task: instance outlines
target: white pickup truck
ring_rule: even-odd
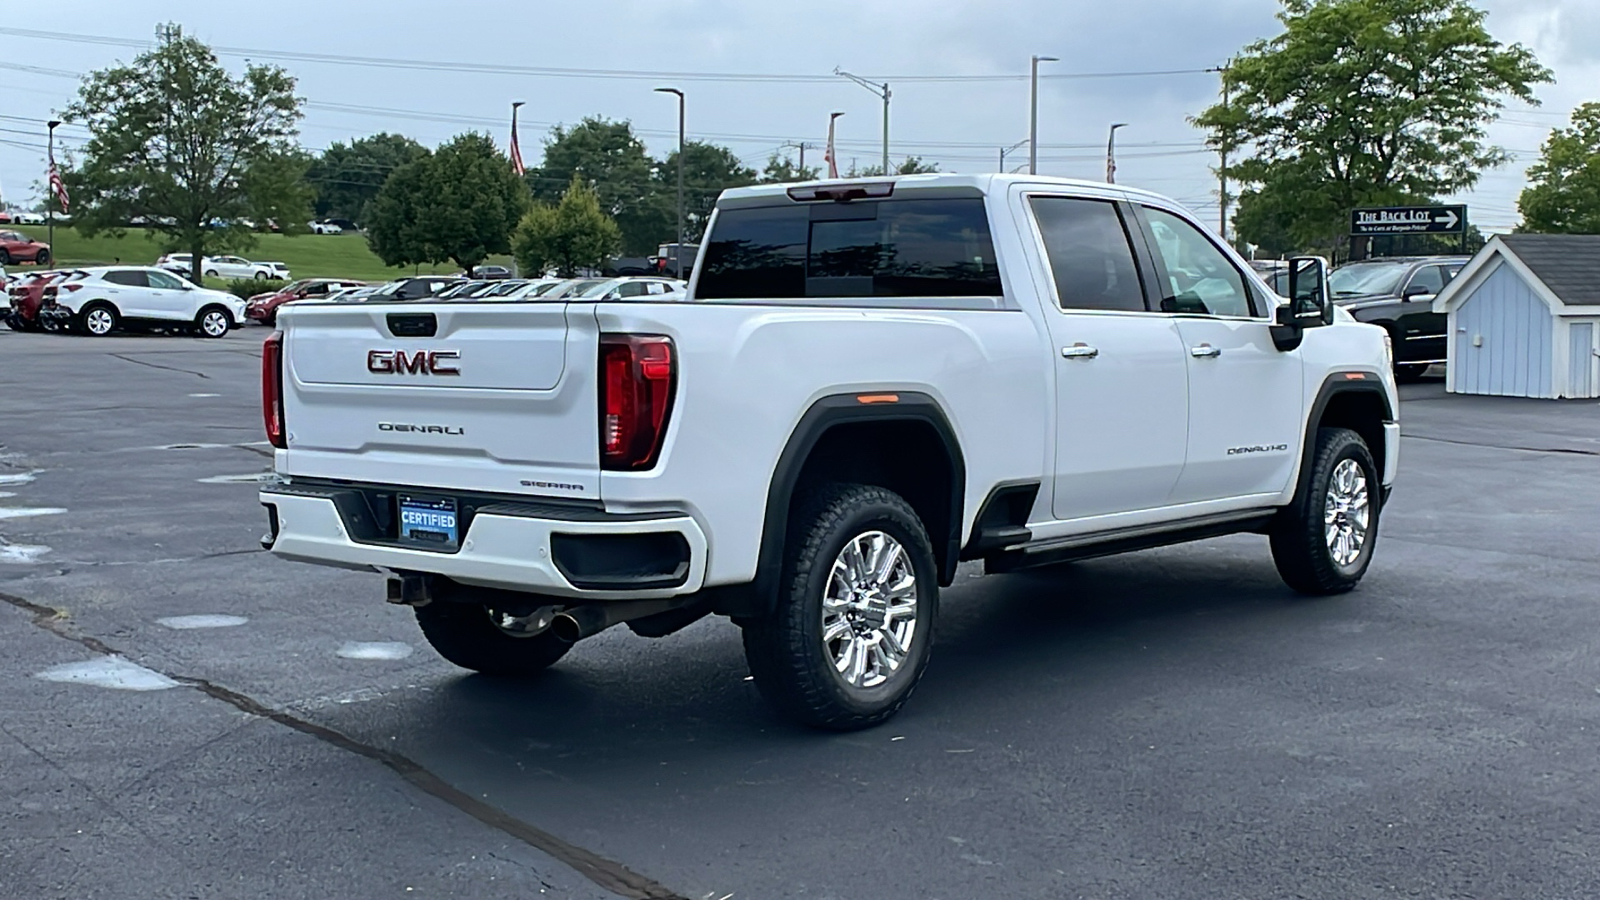
[[[1397,403],[1387,334],[1332,307],[1321,259],[1294,260],[1288,302],[1271,292],[1239,257],[1169,199],[1118,186],[1034,177],[941,174],[730,189],[719,200],[685,298],[491,303],[298,303],[285,307],[263,354],[263,407],[278,477],[260,492],[271,526],[262,543],[281,558],[385,573],[390,601],[411,605],[427,638],[447,660],[484,673],[527,674],[555,663],[575,641],[624,621],[639,635],[664,636],[712,612],[742,625],[749,667],[766,698],[812,726],[851,730],[884,721],[904,704],[928,661],[940,593],[966,559],[1001,572],[1240,532],[1266,534],[1280,575],[1296,591],[1324,595],[1354,588],[1372,560],[1381,508],[1397,470]]]

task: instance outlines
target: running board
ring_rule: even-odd
[[[1033,567],[1118,554],[1245,532],[1264,532],[1276,514],[1277,509],[1259,509],[1213,515],[1048,540],[1013,548],[985,556],[985,571],[991,575]]]

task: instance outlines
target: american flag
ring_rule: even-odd
[[[830,118],[826,150],[824,158],[828,165],[828,177],[836,180],[839,176],[835,147],[835,116]]]
[[[512,124],[509,148],[509,154],[514,172],[520,177],[525,174],[525,168],[520,149],[517,127],[517,107],[513,106]]]
[[[49,188],[52,194],[57,198],[61,212],[65,213],[69,212],[69,194],[52,158],[49,169]]]

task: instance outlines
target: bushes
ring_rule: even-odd
[[[284,288],[289,282],[281,280],[241,279],[233,279],[226,283],[225,290],[243,299],[247,299],[257,294],[277,292]]]

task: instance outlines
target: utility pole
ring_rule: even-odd
[[[681,90],[674,88],[656,88],[656,92],[672,94],[678,98],[679,119],[678,126],[677,204],[677,245],[673,253],[674,265],[677,270],[678,277],[682,278],[682,259],[685,235],[684,181],[685,163],[685,95]]]
[[[1031,60],[1030,79],[1031,83],[1030,98],[1029,160],[1029,175],[1037,175],[1038,125],[1038,68],[1040,62],[1050,62],[1059,61],[1058,58],[1038,55],[1032,55]]]
[[[784,148],[794,148],[798,149],[799,155],[799,162],[798,166],[799,172],[803,175],[805,168],[805,152],[809,145],[808,142],[802,141],[797,142],[787,142],[781,146]]]
[[[1106,170],[1106,183],[1115,183],[1116,166],[1115,161],[1115,137],[1117,130],[1123,127],[1127,127],[1127,123],[1114,123],[1110,126],[1108,138]]]
[[[1228,156],[1231,134],[1224,134],[1219,144],[1220,163],[1218,172],[1219,176],[1219,232],[1224,241],[1228,242],[1228,215],[1230,199],[1228,193]],[[1228,81],[1231,63],[1206,70],[1221,74],[1221,94],[1224,111],[1226,111],[1230,100],[1230,87]]]
[[[889,161],[889,114],[891,91],[888,83],[875,83],[836,67],[834,74],[844,77],[858,84],[881,97],[883,104],[882,159],[883,172],[885,176],[892,174]]]

